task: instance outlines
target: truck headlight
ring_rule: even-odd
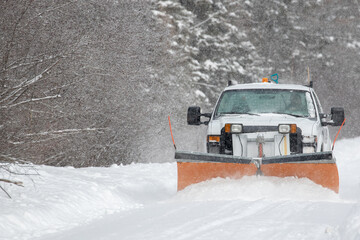
[[[286,125],[282,124],[278,126],[278,129],[279,133],[284,134],[286,134],[290,132],[290,125]]]
[[[243,129],[243,125],[241,124],[231,124],[227,123],[229,124],[225,124],[224,131],[225,129],[225,133],[241,133]]]
[[[241,133],[243,128],[242,124],[232,124],[231,127],[231,133]]]
[[[295,124],[282,124],[278,125],[278,132],[282,134],[295,133],[297,132],[297,125]]]

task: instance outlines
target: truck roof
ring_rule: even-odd
[[[237,84],[229,86],[225,88],[225,91],[230,90],[252,89],[277,89],[292,90],[296,90],[309,91],[310,89],[310,87],[301,85],[291,84],[285,84],[265,83],[250,83],[248,84]]]

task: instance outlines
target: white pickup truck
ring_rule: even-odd
[[[229,86],[224,90],[218,100],[213,113],[209,114],[200,114],[200,107],[188,107],[188,125],[208,124],[207,137],[207,149],[208,153],[214,153],[248,157],[268,157],[272,156],[331,151],[332,144],[329,134],[328,125],[337,126],[341,125],[344,119],[344,110],[340,108],[331,108],[331,120],[326,120],[328,115],[324,113],[316,93],[311,87],[298,85],[262,83],[255,83],[251,84],[240,84]],[[200,116],[211,117],[208,122],[200,122]]]
[[[207,153],[183,151],[175,151],[178,169],[178,189],[181,190],[189,185],[217,177],[224,177],[239,178],[246,175],[259,175],[283,177],[305,177],[338,193],[339,187],[339,177],[335,159],[332,153],[332,144],[327,126],[340,126],[345,122],[344,109],[339,107],[333,107],[330,114],[325,114],[317,96],[311,86],[267,83],[240,84],[227,86],[220,96],[212,113],[201,113],[200,107],[194,106],[188,108],[187,121],[189,125],[197,125],[204,124],[208,125],[207,134]],[[209,121],[201,121],[201,117],[208,117]]]

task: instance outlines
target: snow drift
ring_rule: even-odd
[[[40,176],[31,177],[19,176],[18,179],[24,182],[25,188],[9,185],[2,185],[12,195],[12,199],[7,198],[4,193],[0,197],[1,204],[0,215],[0,239],[171,239],[313,239],[360,239],[360,154],[355,151],[360,142],[360,138],[340,140],[334,148],[340,175],[340,193],[337,194],[306,179],[266,177],[245,177],[239,180],[217,178],[191,186],[180,192],[176,192],[177,176],[175,163],[132,164],[125,166],[113,166],[109,168],[87,168],[77,169],[70,167],[60,168],[44,166],[37,166]]]

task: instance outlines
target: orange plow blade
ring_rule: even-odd
[[[338,171],[337,167],[335,163],[279,163],[275,164],[261,165],[261,170],[265,176],[288,177],[292,176],[300,178],[307,178],[316,183],[332,190],[337,193],[339,192],[339,178]]]
[[[315,183],[332,190],[337,193],[339,192],[339,178],[337,166],[331,152],[327,152],[307,154],[301,154],[281,156],[259,158],[237,157],[239,156],[190,152],[185,152],[177,151],[174,158],[177,159],[178,183],[178,191],[183,189],[187,186],[218,177],[238,179],[244,176],[258,175],[282,177],[288,177],[307,178]]]
[[[227,178],[227,177],[237,179],[246,176],[255,175],[257,170],[256,166],[253,164],[224,163],[215,162],[177,162],[178,180],[178,191],[181,190],[190,185],[211,179],[216,177]]]

